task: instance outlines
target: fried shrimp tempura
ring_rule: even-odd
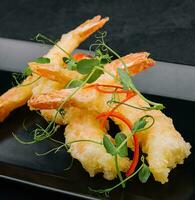
[[[161,111],[153,110],[155,111],[144,111],[122,105],[116,111],[122,114],[133,123],[141,117],[145,115],[150,115],[154,117],[155,121],[154,125],[149,129],[141,133],[140,134],[140,140],[142,148],[142,151],[148,155],[147,160],[149,164],[149,168],[154,176],[155,180],[164,183],[168,181],[168,175],[171,169],[175,167],[178,164],[182,164],[185,158],[187,158],[190,154],[190,144],[185,142],[179,133],[175,129],[173,125],[172,120],[164,115]],[[111,94],[103,94],[91,89],[83,89],[75,95],[71,100],[64,105],[65,108],[72,106],[83,109],[96,111],[97,113],[106,112],[109,110],[107,103],[111,98]],[[71,89],[63,89],[65,90],[56,91],[48,94],[44,94],[33,98],[29,103],[35,107],[37,106],[40,110],[43,104],[45,108],[57,108],[67,96],[72,93]],[[139,107],[148,107],[150,106],[137,95],[126,102],[128,104]],[[127,126],[119,120],[113,119],[119,126],[122,132],[127,133],[129,132]]]
[[[86,143],[80,142],[81,143],[72,144],[70,147],[70,152],[73,157],[79,160],[85,169],[89,172],[90,176],[93,176],[97,173],[103,172],[105,178],[109,180],[113,179],[117,175],[114,162],[114,157],[107,153],[104,147],[90,142]],[[101,131],[99,125],[100,123],[95,119],[96,113],[87,112],[86,110],[79,110],[81,109],[71,107],[66,114],[64,123],[68,124],[65,132],[66,142],[67,144],[70,140],[89,139],[101,141],[103,137],[99,132]],[[48,78],[61,82],[65,82],[74,78],[78,78],[79,72],[75,73],[76,77],[69,73],[66,73],[66,69],[60,69],[57,67],[50,69],[49,67],[38,64],[32,64],[31,69],[40,75],[43,75]],[[135,74],[154,65],[154,61],[148,58],[149,53],[143,52],[144,53],[130,54],[124,57],[124,60],[132,73]],[[128,158],[122,158],[118,157],[120,169],[121,171],[126,172],[130,163]],[[108,64],[106,67],[111,73],[116,74],[116,67],[120,65],[122,69],[123,66],[119,60],[116,60],[111,63],[113,64]],[[109,76],[103,76],[102,79],[109,79]],[[86,115],[81,118],[84,111]],[[140,67],[134,68],[139,63]],[[89,130],[86,134],[85,129]]]
[[[155,121],[154,125],[149,129],[141,133],[139,137],[141,143],[142,151],[148,155],[147,160],[149,164],[149,167],[156,181],[163,183],[168,182],[168,175],[171,169],[175,167],[178,164],[182,164],[185,158],[187,158],[190,154],[190,144],[185,142],[179,133],[175,129],[171,119],[167,117],[159,110],[147,111],[137,109],[123,105],[120,105],[116,111],[120,113],[133,123],[143,116],[146,115],[150,115],[154,117]],[[64,104],[64,108],[72,107],[76,107],[82,109],[96,111],[97,113],[108,112],[110,108],[107,103],[112,98],[112,94],[101,93],[94,89],[90,87],[86,87],[77,92],[71,99]],[[62,103],[75,89],[62,89],[64,90],[54,91],[54,92],[32,97],[29,101],[29,106],[33,109],[51,109],[58,108]],[[144,101],[140,96],[136,95],[127,101],[126,103],[134,106],[135,107],[149,107],[149,104]],[[107,79],[108,75],[104,74],[95,82],[99,83],[103,82],[104,84],[111,85],[115,85],[120,83],[116,83],[112,78]],[[113,118],[116,124],[118,124],[122,132],[128,134],[129,132],[128,127],[124,123],[119,120]],[[113,63],[107,65],[106,67],[112,69],[112,73],[116,72],[116,65],[112,64],[117,62],[113,60]],[[118,99],[124,99],[124,94],[118,94]],[[130,147],[132,142],[129,142]]]
[[[191,145],[187,142],[185,142],[181,135],[175,128],[173,124],[172,119],[168,117],[160,111],[158,110],[144,111],[125,106],[120,106],[119,111],[125,116],[134,123],[136,120],[145,115],[150,115],[154,117],[155,121],[152,127],[143,132],[139,133],[139,135],[142,151],[147,154],[147,159],[149,166],[149,168],[154,177],[156,181],[163,183],[168,182],[168,176],[171,169],[175,168],[177,164],[183,164],[185,158],[189,156],[191,152],[190,151]],[[136,96],[126,102],[126,103],[131,105],[145,107],[149,107],[148,103],[144,102],[137,94]],[[129,130],[123,125],[119,125],[122,131],[126,132]]]
[[[86,142],[80,141],[82,142],[77,142],[70,144],[70,152],[72,157],[80,161],[84,169],[89,173],[92,178],[95,174],[99,173],[103,173],[104,178],[108,180],[112,180],[112,179],[116,178],[117,174],[115,165],[114,158],[111,154],[107,153],[106,150],[102,144],[98,144],[91,142]],[[65,136],[67,144],[74,141],[83,140],[90,140],[102,143],[103,135],[102,131],[100,128],[100,121],[95,118],[96,114],[91,111],[84,110],[72,107],[67,110],[67,111],[64,123],[68,124],[65,130]],[[121,171],[126,172],[128,168],[130,163],[129,158],[123,157],[118,156],[118,160],[119,166]]]

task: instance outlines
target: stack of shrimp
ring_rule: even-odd
[[[82,78],[82,75],[75,71],[71,71],[66,68],[66,64],[63,61],[63,57],[67,57],[86,39],[93,33],[102,27],[109,19],[105,18],[101,19],[101,16],[97,16],[92,19],[88,20],[73,30],[68,33],[63,35],[58,43],[44,56],[50,59],[50,63],[42,64],[30,61],[29,65],[33,73],[23,81],[24,87],[15,87],[9,90],[0,97],[0,121],[2,122],[9,114],[13,110],[27,103],[31,110],[40,110],[41,114],[47,121],[51,121],[56,115],[56,111],[63,102],[68,97],[74,92],[75,88],[71,89],[64,89],[64,86],[71,80],[77,78]],[[83,142],[71,143],[72,141],[81,140],[90,140],[102,142],[104,134],[108,134],[106,125],[102,130],[101,123],[101,119],[96,119],[97,115],[103,112],[108,112],[110,108],[107,103],[112,98],[112,94],[99,92],[92,87],[86,87],[84,86],[62,106],[66,111],[65,116],[57,115],[55,122],[62,125],[66,125],[65,132],[66,143],[70,144],[70,151],[71,156],[79,161],[92,178],[96,173],[103,173],[104,179],[111,180],[117,177],[117,173],[113,156],[107,152],[103,145],[89,142]],[[147,160],[150,170],[153,175],[155,180],[164,183],[168,181],[168,176],[171,169],[175,168],[177,164],[183,164],[185,158],[189,156],[191,147],[189,143],[185,142],[181,135],[176,130],[171,119],[166,116],[159,110],[151,110],[147,111],[125,106],[124,104],[117,107],[117,112],[122,114],[133,123],[146,114],[151,116],[156,120],[153,126],[139,134],[139,141],[142,150],[147,156]],[[146,52],[141,52],[127,55],[122,58],[132,76],[154,65],[155,63]],[[95,82],[95,84],[120,85],[113,77],[103,73]],[[104,68],[117,77],[117,68],[122,68],[124,67],[120,60],[115,60],[110,63],[106,64]],[[125,103],[127,103],[136,107],[149,107],[150,105],[138,96],[140,95],[135,95]],[[122,157],[118,156],[119,169],[126,173],[132,161],[127,157]],[[117,124],[123,133],[129,135],[129,130],[126,124],[115,118],[111,119]],[[124,99],[124,94],[118,94],[120,99]],[[132,148],[132,140],[127,143]],[[40,75],[40,79],[33,83]]]

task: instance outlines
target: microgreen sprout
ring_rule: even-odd
[[[115,137],[116,146],[111,142],[108,136],[104,135],[103,140],[103,144],[107,152],[108,153],[112,155],[113,156],[114,156],[116,170],[119,178],[122,183],[123,179],[122,176],[118,162],[118,158],[117,154],[118,155],[122,157],[124,157],[128,155],[127,148],[127,144],[122,146],[124,147],[122,148],[118,151],[117,150],[117,146],[119,146],[123,141],[124,139],[125,141],[126,137],[123,133],[117,133]],[[123,189],[125,186],[125,184],[122,184]]]
[[[13,77],[15,83],[12,84],[14,85],[21,86],[22,85],[21,82],[26,78],[31,75],[32,75],[32,70],[28,67],[26,67],[23,71],[22,73],[15,73],[17,72],[12,73],[12,77]]]
[[[50,154],[52,152],[56,153],[62,149],[65,145],[64,144],[58,147],[53,148],[43,153],[39,153],[35,152],[35,155],[40,156],[44,156]]]
[[[50,59],[46,57],[40,57],[36,59],[35,62],[42,64],[50,63]]]
[[[32,82],[24,84],[25,83],[21,83],[23,80],[27,78],[27,77],[32,75],[32,71],[29,66],[25,68],[22,73],[13,73],[12,76],[15,82],[14,86],[15,84],[19,87],[21,87],[31,85],[39,80],[41,77],[39,76],[34,80]],[[50,59],[45,57],[40,57],[36,59],[35,58],[34,62],[41,63],[41,64],[50,63]]]
[[[127,90],[129,89],[134,91],[135,92],[145,101],[151,105],[152,105],[151,109],[157,110],[161,110],[165,108],[164,107],[163,104],[153,102],[145,98],[136,88],[131,78],[128,73],[128,72],[123,71],[122,69],[118,68],[118,72],[121,84],[122,84],[124,89]]]
[[[52,152],[56,153],[62,149],[64,146],[67,151],[68,151],[70,145],[74,143],[86,142],[93,143],[100,145],[102,145],[102,142],[100,142],[88,139],[79,139],[81,140],[76,140],[69,142],[65,143],[58,141],[57,142],[61,144],[57,147],[51,149],[43,153],[36,153],[38,152],[34,153],[39,156],[43,156],[48,154]],[[56,140],[54,140],[54,139],[50,137],[49,139],[51,139],[51,140],[56,142]]]
[[[149,100],[142,95],[137,89],[134,84],[129,74],[130,73],[126,64],[119,54],[116,52],[106,44],[104,39],[107,35],[107,32],[99,32],[99,36],[96,36],[97,40],[96,39],[95,43],[90,46],[90,49],[91,51],[94,46],[95,48],[95,50],[100,49],[105,52],[110,52],[113,54],[120,60],[124,67],[125,71],[122,69],[118,68],[119,79],[125,90],[132,90],[138,94],[142,99],[151,105],[152,105],[151,110],[161,110],[165,108],[163,105],[164,104],[156,103],[154,102]]]
[[[112,98],[112,99],[107,102],[109,104],[114,104],[112,103],[123,105],[134,108],[139,110],[148,111],[155,109],[152,107],[140,107],[132,105],[131,104],[118,101]]]
[[[38,124],[36,124],[37,128],[29,133],[32,137],[33,135],[33,140],[31,141],[24,141],[18,137],[18,136],[13,133],[12,133],[16,140],[21,143],[24,144],[32,144],[37,143],[49,138],[55,133],[56,133],[56,132],[60,126],[55,124],[55,122],[53,121],[51,122],[50,122],[46,128],[44,128]]]
[[[61,50],[69,57],[71,57],[71,55],[66,51],[58,44],[56,43],[58,42],[56,42],[44,35],[40,33],[36,35],[35,38],[32,39],[34,39],[38,42],[40,42],[44,44],[45,44],[45,40],[46,41],[56,46]]]

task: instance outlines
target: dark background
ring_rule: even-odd
[[[112,1],[106,0],[102,1],[86,0],[44,0],[40,1],[36,0],[0,0],[0,37],[11,38],[25,40],[29,40],[34,37],[37,33],[42,33],[53,39],[58,39],[60,35],[72,29],[87,19],[99,14],[103,16],[109,16],[110,20],[104,28],[108,33],[107,40],[110,45],[116,50],[122,54],[126,54],[130,52],[142,51],[146,51],[150,52],[153,58],[157,60],[195,65],[195,2],[192,0],[148,0],[136,1],[128,0]],[[53,199],[69,199],[62,195],[36,188],[10,182],[11,181],[0,180],[0,199],[6,200],[11,199],[38,199],[42,196],[48,196]],[[87,49],[90,43],[94,41],[94,37],[92,37],[82,45],[81,48]]]
[[[107,24],[104,29],[108,31],[108,35],[107,39],[110,45],[116,50],[122,54],[126,54],[130,52],[141,51],[146,51],[150,52],[153,58],[158,60],[195,65],[195,60],[194,56],[195,48],[195,2],[192,0],[121,0],[105,0],[101,1],[89,0],[18,0],[0,0],[0,37],[14,38],[16,39],[29,40],[34,37],[37,33],[42,33],[54,39],[58,39],[60,35],[74,28],[85,20],[98,14],[105,16],[109,16],[111,20]],[[84,43],[81,47],[87,49],[90,43],[94,41],[93,35],[88,41]]]

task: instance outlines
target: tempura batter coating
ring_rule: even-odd
[[[147,159],[149,164],[150,169],[155,179],[156,180],[164,183],[168,181],[168,175],[171,169],[175,167],[178,164],[182,164],[185,158],[190,155],[190,144],[185,142],[181,136],[175,129],[173,125],[172,120],[164,115],[161,111],[145,111],[121,105],[117,110],[117,112],[121,113],[133,123],[145,115],[150,115],[154,117],[155,121],[154,125],[149,129],[141,133],[139,138],[142,146],[142,151],[148,155]],[[111,109],[110,108],[107,103],[113,96],[110,94],[103,94],[99,92],[92,88],[83,88],[75,94],[69,101],[64,104],[65,108],[73,106],[79,108],[94,111],[98,113],[107,112]],[[58,108],[61,104],[75,89],[63,89],[65,90],[55,91],[54,92],[33,97],[29,102],[30,107],[34,109],[51,109]],[[132,105],[136,107],[149,107],[149,104],[144,101],[137,95],[132,98],[125,103]],[[112,85],[116,85],[116,83],[111,77],[104,73],[95,83],[102,83]],[[120,61],[113,61],[112,63],[107,65],[106,69],[116,75],[116,69],[121,65]],[[127,126],[119,120],[113,119],[120,127],[121,131],[127,134],[130,132]],[[125,94],[118,94],[119,100],[124,99]],[[135,54],[134,58],[132,59],[132,63],[136,61],[139,54]],[[147,58],[147,54],[144,54],[142,58]],[[128,145],[132,147],[132,143],[130,140]],[[137,63],[141,64],[140,60],[139,58]]]
[[[98,173],[103,173],[104,178],[108,180],[112,180],[112,179],[116,178],[117,174],[115,165],[114,158],[111,154],[107,153],[103,145],[97,144],[90,142],[85,142],[81,141],[76,143],[71,144],[69,152],[70,152],[72,157],[80,161],[85,170],[89,173],[91,177]],[[72,107],[67,110],[65,121],[68,124],[65,130],[66,144],[72,141],[85,140],[90,140],[98,142],[102,142],[103,136],[102,130],[100,128],[100,121],[95,119],[96,114],[92,111],[88,111]],[[118,157],[119,166],[121,171],[126,172],[129,166],[130,162],[127,157],[122,158]]]
[[[149,129],[140,133],[139,132],[142,151],[148,155],[147,160],[149,164],[149,168],[154,176],[155,180],[164,183],[168,181],[168,175],[171,169],[175,167],[178,164],[182,164],[185,158],[187,158],[190,154],[190,149],[191,147],[189,143],[186,143],[179,133],[175,129],[173,125],[172,120],[164,115],[161,111],[156,110],[152,111],[145,111],[121,105],[117,110],[117,112],[121,113],[128,119],[133,123],[145,115],[150,115],[154,117],[155,121],[154,125]],[[104,94],[97,91],[91,88],[84,88],[74,95],[64,106],[66,108],[72,106],[88,110],[95,111],[98,113],[107,112],[110,108],[107,103],[111,98],[111,94]],[[69,96],[72,93],[73,89],[66,89],[58,91],[32,98],[30,102],[30,105],[37,109],[43,108],[54,108],[59,106],[65,98]],[[137,95],[126,102],[131,105],[138,107],[149,107],[149,105]],[[127,133],[129,132],[128,127],[124,123],[119,120],[113,119],[119,126],[122,132]],[[119,95],[119,99],[124,99],[124,95]]]

